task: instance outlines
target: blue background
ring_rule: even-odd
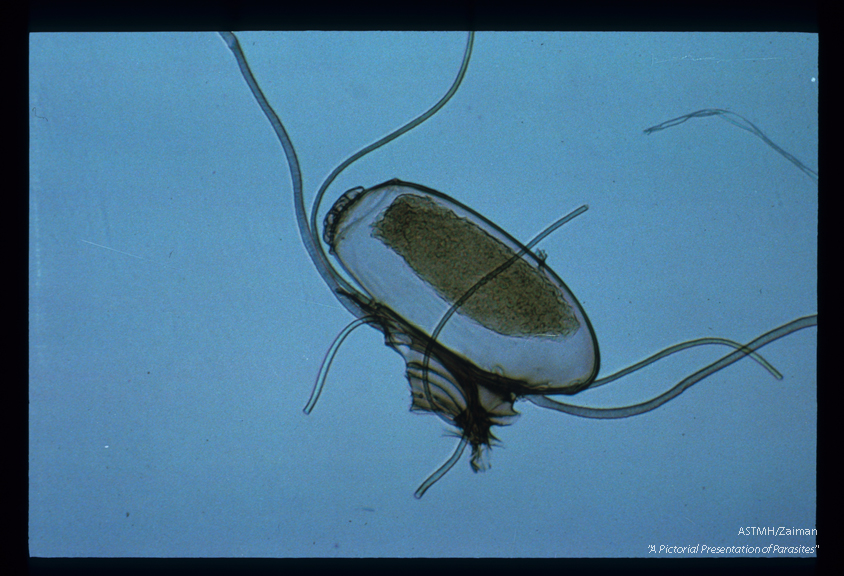
[[[40,556],[646,556],[650,545],[808,545],[814,537],[739,537],[740,526],[815,527],[816,329],[804,330],[761,350],[786,376],[778,382],[750,360],[732,365],[653,413],[617,421],[583,420],[519,402],[520,420],[496,431],[504,446],[493,448],[491,471],[473,475],[465,458],[419,502],[412,495],[418,484],[450,454],[455,442],[438,418],[411,414],[403,363],[374,330],[355,331],[341,350],[313,415],[301,413],[329,342],[352,317],[332,297],[308,259],[294,220],[289,172],[274,134],[249,92],[227,47],[216,34],[34,34],[31,41],[30,358],[30,552]],[[753,136],[716,118],[700,119],[646,137],[642,129],[701,108],[726,108],[745,116],[810,167],[817,168],[817,36],[797,34],[479,34],[463,85],[450,103],[430,121],[346,170],[329,192],[327,204],[349,187],[373,185],[395,177],[447,192],[524,241],[583,202],[591,209],[540,244],[552,266],[582,302],[599,338],[604,375],[674,343],[707,335],[744,341],[817,309],[817,184]],[[457,33],[244,33],[239,36],[255,74],[291,134],[302,164],[308,202],[325,176],[344,158],[425,110],[447,90],[459,66],[466,35]],[[646,400],[725,352],[720,348],[687,352],[576,399],[589,405],[614,406]]]

